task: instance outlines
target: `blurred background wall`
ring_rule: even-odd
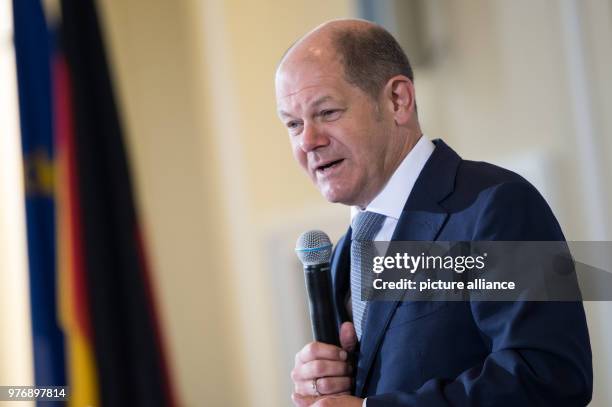
[[[21,384],[30,384],[33,380],[32,340],[29,315],[29,307],[25,224],[25,205],[22,174],[17,97],[17,84],[15,60],[12,39],[12,15],[9,1],[0,1],[0,8],[0,328],[0,374],[0,385]],[[30,407],[34,403],[24,402],[24,407]]]
[[[295,39],[322,22],[333,18],[363,16],[379,21],[397,34],[414,60],[419,111],[423,129],[429,138],[442,138],[465,158],[494,162],[516,170],[534,183],[546,195],[569,240],[611,240],[612,167],[608,159],[612,154],[612,80],[607,76],[612,62],[612,2],[605,0],[516,0],[338,1],[138,0],[99,0],[136,183],[170,360],[180,398],[184,406],[289,406],[291,387],[289,376],[294,354],[310,337],[302,274],[292,251],[296,237],[305,229],[322,228],[336,241],[349,222],[348,208],[326,203],[293,162],[285,130],[276,117],[273,82],[275,67],[282,53]],[[612,336],[610,303],[587,303],[595,366],[595,393],[592,406],[612,405]],[[19,224],[3,224],[0,248],[3,281],[13,275],[11,293],[27,319],[23,229]],[[2,219],[23,219],[21,203],[14,199],[20,173],[16,162],[3,175],[11,173],[13,186],[1,190]],[[2,109],[2,165],[10,165],[3,157],[15,143],[17,128],[4,125],[12,110]],[[22,367],[30,363],[26,346],[17,347],[0,334],[0,350],[19,360]],[[2,385],[29,380],[26,368],[18,379],[7,375],[16,365],[3,361],[0,367]],[[16,322],[20,344],[28,340],[28,322]],[[2,321],[6,319],[10,309],[2,302]],[[2,299],[8,286],[3,284],[0,293]],[[13,72],[2,68],[6,78]]]

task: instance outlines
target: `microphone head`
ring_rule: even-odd
[[[332,251],[332,245],[328,236],[325,232],[318,230],[312,230],[303,233],[297,240],[295,250],[298,257],[304,266],[310,266],[328,263],[331,257]]]

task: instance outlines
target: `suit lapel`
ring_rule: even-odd
[[[457,169],[461,159],[456,153],[440,140],[435,140],[436,148],[423,169],[406,203],[393,235],[392,241],[435,241],[448,216],[447,212],[439,203],[449,195],[454,188],[454,181]],[[373,301],[368,306],[365,326],[360,345],[360,354],[356,377],[356,395],[362,397],[372,364],[382,340],[388,324],[399,302]]]

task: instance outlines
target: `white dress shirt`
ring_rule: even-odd
[[[373,240],[378,241],[390,241],[392,237],[403,209],[417,179],[425,164],[435,149],[435,145],[423,134],[417,143],[404,159],[393,174],[383,189],[370,203],[364,210],[384,215],[386,218],[380,230],[376,235]],[[364,211],[355,205],[351,209],[351,221],[359,212]],[[350,308],[351,300],[349,295],[347,307],[350,315],[352,313]],[[362,407],[366,407],[367,399],[364,399]]]
[[[400,216],[407,200],[419,175],[425,164],[435,149],[435,145],[423,134],[416,144],[403,160],[391,177],[383,189],[370,203],[364,210],[384,215],[386,218],[381,229],[374,238],[375,241],[390,241]],[[356,206],[351,206],[351,222],[357,214],[363,210]]]

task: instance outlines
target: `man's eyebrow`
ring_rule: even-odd
[[[329,100],[334,99],[329,95],[325,95],[315,100],[311,105],[312,107],[316,107],[325,102]]]
[[[310,107],[316,107],[328,101],[328,100],[332,100],[334,98],[330,95],[325,95],[321,97],[320,97],[310,104]],[[280,116],[287,117],[293,117],[291,114],[286,112],[282,110],[279,110],[278,113]]]
[[[278,113],[280,116],[285,117],[293,117],[292,115],[282,110],[279,110]]]

